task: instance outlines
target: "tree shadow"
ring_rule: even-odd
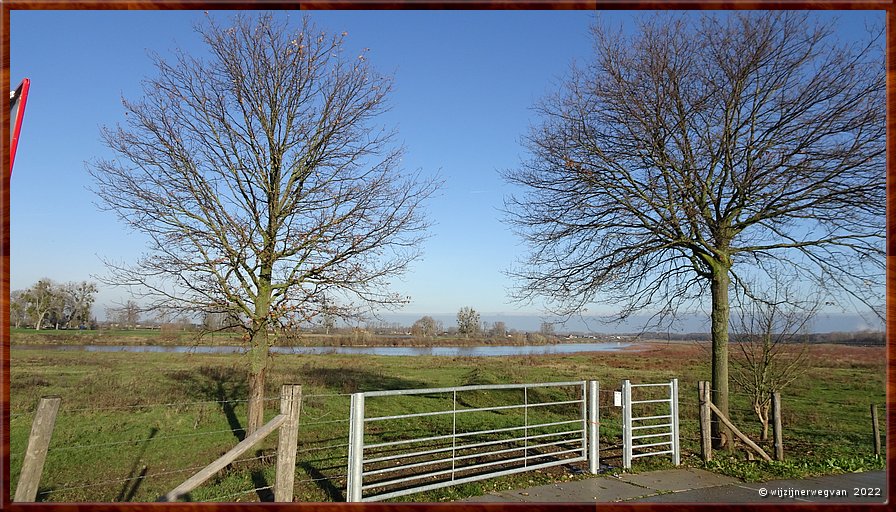
[[[302,369],[300,384],[313,385],[341,391],[343,393],[352,393],[368,391],[410,389],[427,387],[432,384],[423,381],[385,375],[372,371],[358,369],[340,368],[312,368],[307,366]]]
[[[240,369],[214,366],[201,366],[195,369],[168,371],[167,376],[184,386],[188,395],[202,401],[214,401],[218,403],[238,441],[245,439],[246,433],[235,411],[235,403],[244,401],[248,394],[248,382],[245,371]],[[383,375],[372,371],[354,369],[314,368],[307,366],[301,370],[299,380],[300,384],[317,386],[348,393],[377,390],[408,389],[427,387],[430,383],[418,380]],[[340,502],[345,500],[344,491],[323,472],[328,468],[317,467],[310,462],[304,462],[299,465],[315,480],[315,484],[322,489],[330,500]],[[263,469],[252,469],[250,474],[260,502],[274,502],[274,493],[266,479]],[[137,489],[122,489],[121,496],[133,496]],[[181,496],[180,501],[190,501],[190,496]],[[258,450],[255,457],[263,456],[263,451]]]
[[[199,400],[207,400],[217,402],[225,416],[229,426],[238,441],[245,439],[246,433],[236,413],[234,403],[238,401],[243,401],[248,394],[248,385],[245,372],[232,368],[225,368],[213,366],[202,366],[194,370],[180,370],[168,372],[167,376],[187,387],[188,394]]]
[[[323,490],[330,502],[344,502],[346,498],[341,487],[334,484],[331,478],[323,473],[320,469],[307,462],[303,462],[298,465],[313,479],[313,483]]]
[[[37,503],[46,502],[51,495],[61,489],[55,486],[47,486],[39,485],[34,502]],[[10,500],[14,494],[15,490],[10,488]]]
[[[143,466],[143,467],[140,473],[136,478],[130,490],[124,495],[122,499],[116,500],[117,501],[128,502],[132,501],[144,479],[145,479],[148,471],[148,466]],[[127,487],[126,485],[123,489],[123,492]]]
[[[131,501],[136,494],[143,482],[148,471],[148,467],[144,465],[138,476],[136,476],[140,462],[152,438],[158,433],[159,429],[155,427],[152,427],[147,438],[143,442],[139,453],[135,456],[133,464],[123,485],[115,500],[117,502],[126,502]]]
[[[251,472],[251,478],[256,489],[258,489],[256,492],[260,502],[275,502],[275,496],[272,488],[265,478],[263,470],[258,469]],[[256,450],[256,457],[259,457],[263,455],[263,450]]]

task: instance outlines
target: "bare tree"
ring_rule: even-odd
[[[618,320],[638,311],[650,311],[653,325],[673,320],[678,311],[710,306],[712,343],[712,399],[725,414],[728,409],[728,360],[729,290],[764,275],[787,275],[882,315],[885,178],[884,57],[877,34],[864,44],[842,44],[833,38],[834,28],[814,22],[808,13],[795,11],[740,12],[725,14],[659,14],[641,21],[639,33],[631,36],[595,26],[595,58],[585,68],[575,67],[561,91],[539,104],[540,122],[525,140],[532,157],[504,177],[526,191],[507,200],[508,217],[532,249],[527,259],[511,273],[520,281],[519,300],[546,298],[550,311],[572,316],[593,302],[619,305]],[[713,431],[724,444],[731,436],[715,421]]]
[[[479,313],[469,307],[462,307],[457,314],[457,333],[465,337],[469,337],[472,335],[477,335],[480,331],[481,326]]]
[[[551,339],[555,337],[555,325],[551,322],[543,321],[540,326],[539,333],[547,339]]]
[[[133,300],[129,300],[117,307],[110,307],[106,309],[107,319],[125,327],[127,329],[134,329],[140,322],[140,317],[143,308]]]
[[[744,297],[749,302],[740,308],[738,322],[734,323],[734,332],[732,338],[736,348],[731,356],[732,370],[731,378],[740,389],[750,397],[752,407],[762,425],[761,440],[768,440],[769,415],[773,393],[781,391],[807,371],[806,361],[808,353],[807,330],[809,324],[821,302],[801,299],[791,287],[784,287],[776,281],[771,292],[762,294],[754,293],[754,297]]]
[[[507,334],[507,330],[506,323],[502,321],[495,321],[490,331],[490,336],[497,338],[505,338]]]
[[[411,328],[411,332],[415,337],[422,338],[427,338],[436,336],[441,330],[441,322],[437,321],[430,316],[424,316],[414,322]]]
[[[27,292],[26,290],[14,290],[10,292],[10,322],[15,328],[19,328],[23,325],[29,323]]]
[[[34,323],[35,330],[40,330],[46,318],[52,311],[57,302],[57,285],[47,278],[43,278],[25,292],[24,299],[27,305],[26,310],[28,316]]]
[[[372,123],[384,110],[393,81],[370,68],[365,55],[345,55],[342,36],[330,37],[317,30],[306,17],[298,30],[266,13],[255,18],[238,15],[227,28],[210,21],[198,28],[210,52],[204,60],[180,52],[172,62],[155,57],[159,77],[145,80],[142,101],[125,101],[125,126],[103,130],[103,139],[119,158],[97,161],[90,167],[102,205],[152,241],[147,255],[134,265],[112,264],[108,281],[143,289],[148,310],[173,310],[189,314],[226,313],[228,318],[246,320],[238,324],[249,347],[249,433],[262,426],[264,386],[273,331],[288,322],[308,322],[320,312],[324,298],[343,297],[348,306],[389,306],[407,301],[387,290],[387,279],[403,272],[416,257],[425,222],[420,206],[438,184],[398,171],[403,149],[392,144],[393,133]]]
[[[58,301],[57,310],[58,317],[57,328],[60,323],[71,329],[74,325],[83,326],[90,322],[92,308],[97,290],[96,284],[91,282],[83,281],[81,282],[69,282],[58,287]]]
[[[202,320],[202,329],[206,332],[215,332],[220,331],[226,328],[231,324],[224,313],[204,313]]]

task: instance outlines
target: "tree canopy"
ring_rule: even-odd
[[[508,217],[531,250],[514,271],[520,300],[545,300],[552,312],[570,316],[595,303],[613,304],[619,320],[639,311],[650,311],[656,321],[671,320],[679,310],[707,307],[711,312],[714,400],[726,411],[729,290],[750,295],[749,283],[763,276],[780,276],[823,291],[832,297],[870,307],[882,317],[885,181],[885,72],[879,33],[854,44],[836,39],[833,26],[820,24],[803,11],[740,11],[724,14],[657,14],[643,18],[633,35],[595,25],[593,60],[574,68],[559,90],[537,105],[538,120],[524,141],[530,156],[520,167],[504,172],[506,179],[522,190],[507,200]]]
[[[321,32],[305,17],[299,27],[269,14],[237,15],[227,27],[210,20],[196,28],[207,45],[208,55],[202,58],[178,51],[172,60],[154,56],[158,74],[144,81],[141,100],[123,100],[126,121],[120,126],[104,129],[101,136],[116,158],[96,160],[90,168],[102,207],[115,212],[122,221],[151,240],[146,254],[136,264],[110,264],[109,283],[129,286],[141,294],[145,309],[198,315],[221,314],[245,331],[250,350],[250,432],[259,426],[270,331],[292,322],[308,321],[326,309],[327,313],[391,306],[407,300],[389,289],[389,279],[404,272],[417,256],[427,225],[421,206],[438,185],[435,180],[399,169],[403,148],[395,143],[393,131],[375,122],[386,109],[393,79],[374,71],[365,55],[347,55],[342,45],[346,34],[331,36]]]

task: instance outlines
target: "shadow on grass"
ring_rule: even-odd
[[[248,397],[248,385],[246,372],[232,368],[212,366],[202,366],[192,370],[180,370],[168,372],[168,377],[186,387],[186,392],[198,400],[216,401],[225,415],[229,426],[238,441],[242,441],[245,437],[246,433],[235,412],[235,403],[243,401]]]
[[[143,442],[139,452],[134,458],[134,461],[122,488],[115,500],[117,502],[127,502],[132,500],[136,494],[147,473],[148,467],[144,465],[138,476],[134,476],[137,472],[140,462],[150,442],[160,430],[156,427],[152,427],[147,437]]]
[[[211,366],[201,366],[195,369],[170,371],[167,376],[185,388],[185,392],[199,401],[214,401],[218,403],[238,441],[242,441],[246,434],[235,411],[235,403],[244,401],[248,395],[248,381],[246,372],[242,369]],[[300,384],[321,387],[343,393],[352,393],[362,391],[401,389],[426,388],[429,384],[423,381],[383,375],[374,371],[351,369],[312,368],[306,365],[297,377]],[[323,472],[327,469],[308,462],[300,462],[300,467],[304,468],[326,494],[329,500],[340,502],[345,500],[343,491]],[[260,502],[274,502],[274,494],[261,469],[251,471],[251,478]],[[126,493],[124,488],[121,495],[133,494],[134,489]],[[182,498],[189,501],[189,495]]]
[[[313,479],[313,483],[319,487],[326,495],[328,502],[345,502],[345,497],[342,488],[334,483],[331,478],[323,473],[320,468],[316,467],[310,463],[303,462],[298,465]]]
[[[275,502],[275,496],[271,484],[268,483],[264,475],[263,470],[259,469],[251,472],[251,477],[258,497],[260,502]],[[261,456],[264,452],[260,450],[256,452],[256,456]]]
[[[301,372],[301,384],[319,386],[343,393],[351,393],[371,391],[409,389],[429,387],[429,383],[423,381],[385,375],[373,371],[344,368],[335,369],[331,368],[312,368],[306,365]]]
[[[47,502],[49,497],[55,492],[59,491],[60,489],[54,486],[39,486],[38,491],[35,498],[35,503]],[[14,490],[10,488],[10,497],[12,497]]]

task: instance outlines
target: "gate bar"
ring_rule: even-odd
[[[420,474],[417,474],[406,477],[385,481],[376,482],[362,486],[363,489],[368,489],[393,485],[409,481],[424,479],[449,474],[455,471],[459,472],[464,471],[499,465],[525,461],[527,457],[516,457],[518,458],[507,459],[468,466],[455,470],[449,469]],[[542,458],[579,452],[578,448],[540,454],[530,456],[529,458]],[[569,463],[582,461],[582,457],[564,459]],[[532,468],[521,467],[521,470],[525,471]],[[375,498],[382,498],[378,494]]]
[[[640,417],[630,418],[631,421],[654,420],[652,419],[672,419],[673,416],[671,414],[669,415],[660,415],[656,416]]]
[[[673,443],[671,440],[669,441],[639,445],[636,445],[632,446],[633,449],[650,448],[650,447],[661,446],[669,445],[670,447]]]
[[[637,439],[650,438],[656,437],[669,436],[673,435],[672,433],[668,432],[662,432],[664,433],[651,434],[635,436],[631,436],[633,440]]]
[[[513,438],[511,439],[503,439],[457,446],[451,446],[430,450],[406,453],[375,458],[364,459],[364,462],[371,464],[390,460],[410,458],[455,450],[462,450],[486,446],[515,443],[525,438]],[[581,431],[575,430],[569,431],[528,436],[529,439],[575,434]],[[580,439],[572,438],[565,442],[580,442]],[[523,449],[523,447],[517,449]]]
[[[462,386],[463,391],[485,390],[506,389],[517,389],[543,387],[580,386],[582,381],[571,381],[569,382],[557,382],[522,384],[507,384],[485,385]],[[367,397],[419,394],[426,394],[447,393],[455,391],[458,387],[451,387],[447,388],[438,388],[399,390],[370,391],[362,393]]]
[[[599,470],[599,382],[593,380],[588,383],[589,387],[588,391],[589,425],[588,434],[589,432],[589,452],[588,456],[589,462],[589,470],[591,474],[598,474]]]
[[[639,430],[657,428],[670,428],[674,425],[671,423],[666,424],[647,425],[643,426],[636,426],[632,427],[632,430]]]
[[[672,420],[673,462],[676,466],[680,465],[679,415],[678,405],[678,379],[676,378],[671,381],[671,410]]]
[[[356,393],[351,395],[350,425],[349,440],[349,471],[347,477],[347,502],[360,502],[362,497],[363,454],[364,430],[364,393]]]
[[[648,456],[660,455],[673,454],[673,450],[668,450],[666,451],[652,452],[636,454],[632,455],[632,458],[636,458]]]
[[[671,402],[671,399],[654,399],[650,400],[633,401],[632,404],[637,404],[656,403],[667,403]]]
[[[510,427],[498,429],[458,433],[454,436],[450,435],[434,436],[432,437],[403,440],[365,445],[369,449],[390,446],[395,446],[405,444],[411,444],[450,439],[453,437],[461,437],[485,434],[505,432],[515,430],[524,430],[524,426]],[[580,423],[581,419],[540,424],[534,425],[530,425],[529,428],[537,428],[561,425],[575,423]]]
[[[622,389],[623,397],[623,466],[626,470],[631,468],[632,452],[632,422],[631,397],[632,384],[627,379],[623,381]]]

